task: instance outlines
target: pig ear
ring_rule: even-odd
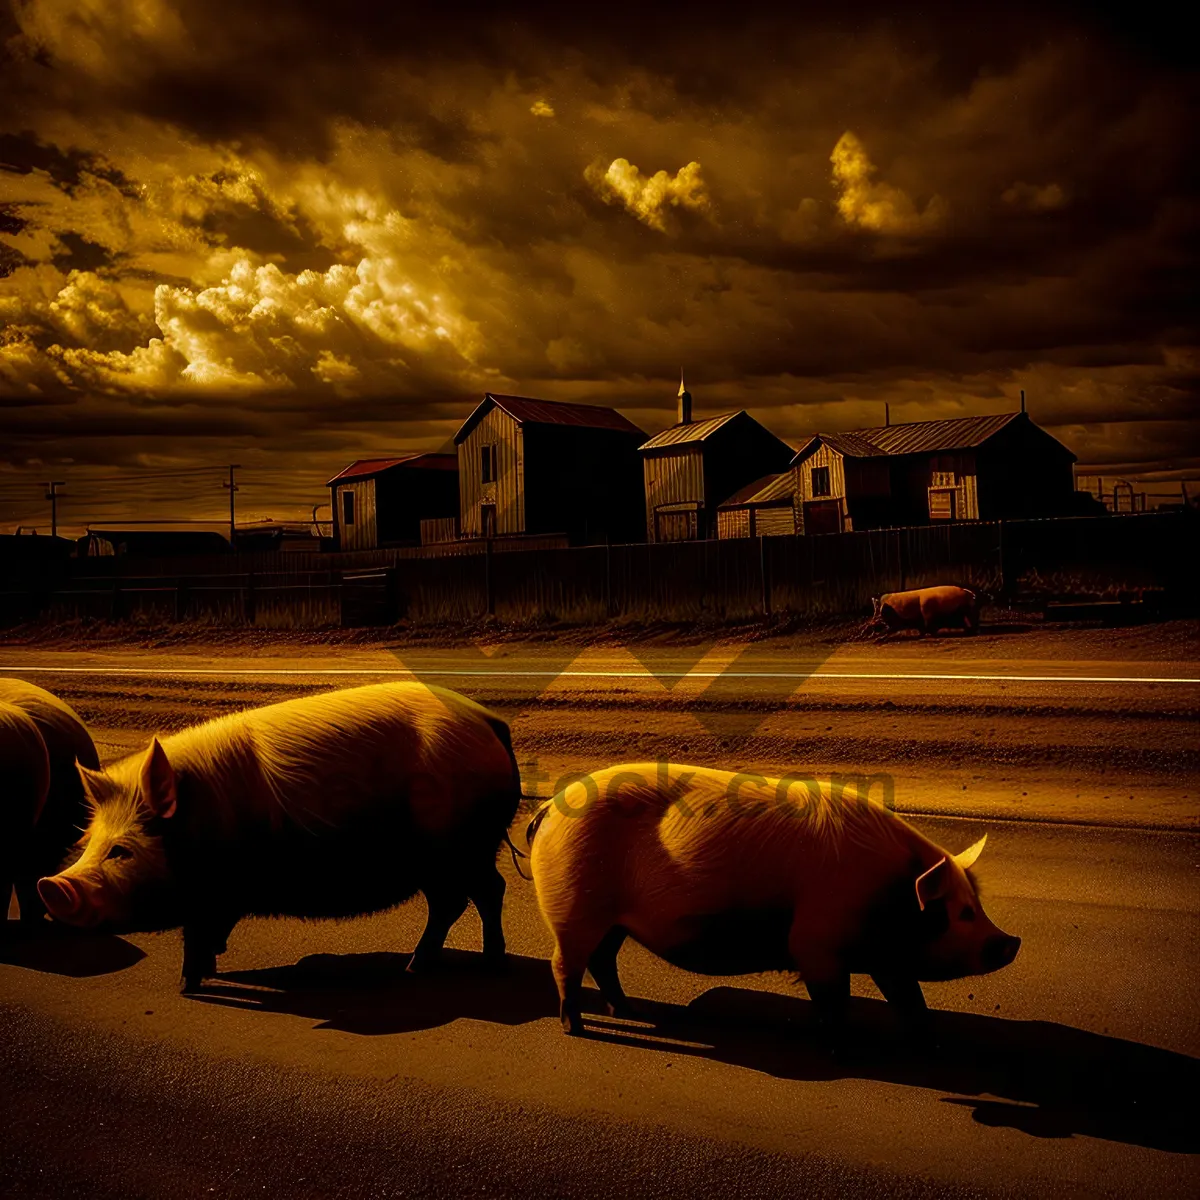
[[[103,771],[89,769],[77,761],[75,765],[83,787],[85,801],[90,812],[94,813],[111,789],[110,781]]]
[[[965,871],[974,865],[983,850],[987,837],[986,833],[978,841],[959,854],[953,856],[957,865]]]
[[[926,905],[945,894],[948,871],[947,859],[943,857],[916,879],[915,889],[921,911],[925,911]]]
[[[175,773],[159,741],[155,737],[143,763],[141,783],[141,794],[146,805],[154,816],[165,819],[172,817],[176,810],[177,794]]]

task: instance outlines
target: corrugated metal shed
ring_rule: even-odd
[[[740,410],[685,424],[678,424],[662,431],[641,445],[640,450],[645,451],[703,441],[732,419],[740,415]]]
[[[446,470],[453,471],[458,469],[457,455],[451,454],[426,453],[415,453],[406,456],[357,460],[327,482],[326,486],[331,486],[337,482],[353,478],[367,478],[375,476],[395,466],[406,464],[423,469]]]
[[[487,393],[482,401],[466,420],[455,436],[456,443],[461,443],[492,408],[499,407],[520,424],[563,425],[612,430],[644,436],[644,432],[613,408]]]
[[[979,446],[1022,414],[1006,413],[992,416],[970,417],[900,424],[855,431],[852,436],[864,439],[888,455],[949,451]]]
[[[956,418],[899,424],[828,434],[814,435],[796,455],[792,463],[800,462],[811,455],[818,441],[846,457],[856,458],[946,452],[977,447],[999,432],[1015,419],[1020,418],[1020,412],[988,416]]]

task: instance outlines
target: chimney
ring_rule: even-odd
[[[1020,392],[1021,402],[1021,411],[1023,414],[1026,413],[1026,405],[1025,392],[1022,388]]]
[[[681,368],[681,380],[678,395],[678,424],[687,425],[692,423],[692,396],[686,389]]]
[[[885,427],[890,425],[890,405],[885,402]]]

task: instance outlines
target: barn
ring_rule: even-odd
[[[741,489],[718,507],[718,537],[722,539],[742,537],[775,536],[796,534],[796,523],[794,505],[795,473],[790,471],[764,476]]]
[[[485,537],[556,533],[568,535],[575,543],[637,540],[641,530],[641,487],[638,448],[647,435],[613,408],[488,393],[457,432],[460,524],[462,537]]]
[[[646,539],[650,542],[679,541],[710,538],[718,535],[718,507],[748,485],[762,479],[765,473],[787,472],[794,450],[743,410],[694,421],[692,417],[692,397],[680,381],[678,422],[642,444]]]
[[[797,532],[812,534],[881,527],[1070,514],[1075,504],[1073,470],[1076,455],[1022,412],[896,424],[841,433],[813,435],[795,455],[792,463]]]
[[[455,519],[458,506],[458,460],[455,454],[418,453],[402,456],[356,460],[328,482],[332,503],[335,546],[340,550],[363,550],[398,545],[415,545],[421,542],[421,521]]]

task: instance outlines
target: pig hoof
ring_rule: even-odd
[[[578,1015],[570,1014],[564,1014],[561,1018],[561,1022],[563,1030],[569,1036],[584,1036],[585,1030],[582,1020]]]
[[[436,970],[439,965],[439,960],[432,956],[420,956],[414,955],[407,966],[407,973],[418,975],[430,974]]]
[[[181,981],[180,988],[180,992],[185,995],[199,992],[203,990],[204,986],[204,981],[202,977],[198,977],[194,978],[185,976]]]
[[[636,1010],[632,1004],[626,1001],[625,1002],[607,1003],[605,1007],[609,1016],[617,1019],[632,1020],[637,1019],[637,1014]]]

